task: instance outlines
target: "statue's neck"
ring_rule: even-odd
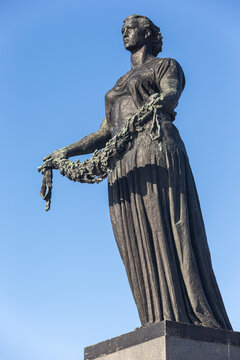
[[[131,53],[131,65],[132,69],[133,69],[144,64],[145,63],[155,58],[156,57],[152,54],[152,50],[148,44],[146,45],[145,45],[139,49]]]

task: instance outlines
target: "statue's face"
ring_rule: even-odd
[[[128,21],[126,20],[122,28],[122,32],[124,44],[125,48],[131,52],[139,49],[145,44],[147,40],[145,36],[146,31],[147,30],[140,28],[136,21]]]

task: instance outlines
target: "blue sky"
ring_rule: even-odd
[[[185,143],[197,185],[215,272],[231,322],[235,330],[240,330],[239,304],[240,300],[239,274],[240,270],[239,255],[240,251],[239,210],[240,199],[239,180],[240,171],[239,158],[239,85],[240,81],[239,18],[240,5],[237,0],[168,1],[154,0],[113,1],[105,0],[56,0],[27,1],[0,0],[0,103],[2,162],[1,193],[0,309],[0,360],[72,360],[83,359],[83,347],[132,330],[139,325],[137,313],[113,236],[108,212],[107,181],[97,185],[72,183],[56,172],[54,176],[52,208],[47,214],[39,194],[42,179],[36,170],[43,157],[55,149],[67,145],[96,130],[104,117],[104,95],[130,67],[129,54],[123,47],[120,30],[124,18],[133,13],[147,15],[160,27],[164,38],[162,57],[173,57],[179,61],[185,72],[187,84],[177,109],[178,114],[175,122]]]

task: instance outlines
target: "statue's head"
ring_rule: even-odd
[[[124,24],[122,28],[123,39],[125,48],[131,52],[137,50],[143,46],[143,45],[147,44],[151,46],[153,55],[156,56],[162,51],[162,36],[159,27],[155,26],[152,21],[148,18],[144,16],[138,15],[130,15],[124,20]]]

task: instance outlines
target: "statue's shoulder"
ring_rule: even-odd
[[[181,78],[182,78],[183,83],[185,84],[185,76],[183,70],[181,66],[177,60],[172,58],[156,58],[155,61],[155,70],[157,74],[170,73],[173,75],[175,74],[176,77]]]
[[[172,58],[166,58],[156,57],[155,60],[155,65],[158,66],[165,66],[180,67],[181,69],[181,66],[178,62],[178,61]]]
[[[172,58],[161,58],[157,57],[159,58],[155,58],[153,67],[155,80],[157,82],[161,81],[163,77],[166,77],[177,80],[177,81],[181,82],[182,86],[182,89],[184,89],[186,80],[185,81],[185,76],[181,66],[178,62],[178,61]]]

